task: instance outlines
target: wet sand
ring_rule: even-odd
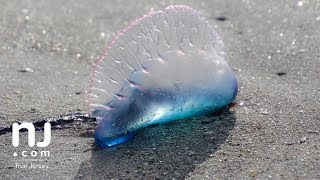
[[[11,126],[14,121],[33,121],[59,115],[87,111],[85,96],[93,63],[102,53],[108,42],[117,31],[124,27],[133,19],[142,15],[151,9],[162,9],[171,4],[186,4],[202,12],[221,37],[227,50],[227,62],[234,68],[240,84],[237,99],[238,105],[215,116],[151,127],[139,133],[133,141],[110,149],[101,149],[97,148],[85,125],[78,128],[53,131],[51,144],[45,148],[29,148],[26,144],[26,136],[21,136],[21,144],[18,148],[11,146],[11,132],[0,136],[0,169],[1,179],[83,179],[153,178],[226,179],[247,179],[251,178],[268,179],[320,179],[320,173],[320,74],[320,13],[320,1],[233,1],[204,1],[200,2],[168,1],[155,2],[149,1],[98,1],[94,3],[85,1],[22,1],[13,0],[0,2],[0,94],[0,127]],[[50,157],[41,157],[41,151],[50,151]],[[36,134],[39,141],[44,135],[39,130]],[[22,158],[23,150],[27,156]],[[18,156],[12,156],[15,151]]]

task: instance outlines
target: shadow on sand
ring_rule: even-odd
[[[220,144],[224,143],[235,124],[235,117],[233,113],[228,110],[224,109],[212,116],[182,121],[150,127],[143,130],[134,137],[130,142],[111,148],[102,149],[95,146],[92,150],[92,158],[82,163],[78,173],[75,178],[78,179],[109,179],[114,178],[119,179],[128,178],[133,179],[137,178],[141,179],[153,179],[160,178],[168,179],[177,178],[179,179],[187,177],[189,172],[193,171],[196,165],[201,163],[207,159],[212,154],[216,151]]]

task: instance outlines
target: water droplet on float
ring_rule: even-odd
[[[301,2],[300,0],[298,3],[298,7],[299,5],[301,7],[303,4],[302,0]]]

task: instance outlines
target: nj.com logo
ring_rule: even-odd
[[[50,144],[51,140],[51,125],[48,121],[44,125],[44,141],[35,143],[35,128],[33,124],[31,123],[25,123],[27,122],[19,124],[18,123],[14,123],[12,127],[12,145],[15,147],[19,147],[20,130],[24,128],[27,129],[28,133],[28,146],[33,148],[36,144],[37,147],[42,147],[40,148],[46,147]],[[50,152],[41,150],[42,151],[36,151],[34,150],[30,152],[26,151],[21,151],[21,153],[14,152],[12,156],[20,156],[20,155],[24,157],[30,156],[35,157],[48,157],[50,156]]]

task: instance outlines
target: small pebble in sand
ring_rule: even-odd
[[[260,113],[263,115],[268,115],[269,113],[267,110],[261,109]]]
[[[30,68],[25,68],[18,71],[24,73],[29,72],[35,72]]]
[[[221,21],[226,21],[227,19],[227,17],[223,16],[218,16],[220,17],[216,17],[215,19]]]
[[[257,176],[257,172],[255,171],[251,171],[250,174],[251,177],[256,177]]]
[[[302,143],[306,142],[307,138],[306,137],[302,137],[300,140],[300,143]]]
[[[285,72],[278,72],[277,74],[278,76],[282,76],[288,74]]]

